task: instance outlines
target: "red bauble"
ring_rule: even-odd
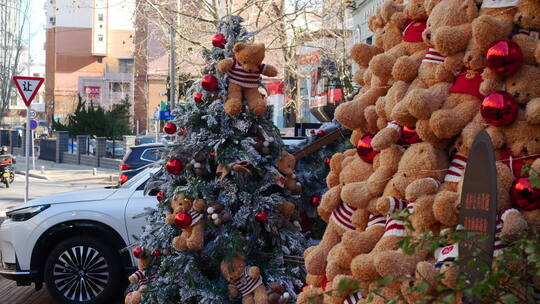
[[[216,153],[215,152],[211,152],[209,153],[210,157],[214,158],[216,155]]]
[[[518,106],[512,95],[506,92],[501,91],[492,93],[486,97],[484,99],[481,105],[481,114],[485,121],[494,126],[505,126],[510,124],[516,119],[518,108]]]
[[[260,223],[267,221],[267,214],[263,212],[259,213],[255,215],[255,219],[259,222],[262,222]]]
[[[324,160],[326,165],[330,165],[331,162],[331,158],[325,158],[325,160]]]
[[[174,134],[177,130],[177,126],[173,123],[171,122],[169,122],[165,124],[164,129],[165,133],[170,134]]]
[[[314,135],[315,134],[315,130],[313,129],[311,129],[310,132],[310,134]]]
[[[402,139],[408,144],[412,144],[416,143],[421,142],[421,140],[416,131],[415,128],[410,128],[406,126],[405,125],[402,129]]]
[[[518,207],[522,209],[527,211],[535,209],[540,208],[540,189],[536,188],[533,188],[530,182],[529,177],[521,177],[516,180],[513,185],[511,189],[511,195],[514,202]]]
[[[366,135],[359,140],[356,147],[359,157],[366,162],[371,163],[372,163],[374,158],[379,152],[374,150],[371,144],[372,136],[370,135]]]
[[[166,164],[166,170],[171,174],[177,175],[180,174],[183,168],[183,162],[179,159],[175,158],[171,158],[173,159],[168,160]]]
[[[212,75],[206,75],[202,77],[201,83],[202,87],[207,91],[212,91],[216,90],[218,86],[218,82],[217,78]]]
[[[486,65],[494,72],[500,75],[505,76],[509,76],[515,73],[519,68],[523,62],[523,53],[518,44],[511,40],[501,40],[488,49],[486,56]]]
[[[212,39],[212,45],[215,47],[222,48],[222,49],[224,48],[226,43],[227,43],[227,40],[226,40],[224,35],[222,34],[216,34]]]
[[[160,201],[164,199],[165,195],[164,193],[160,191],[160,192],[157,193],[156,197],[158,201]]]
[[[203,101],[203,94],[199,92],[198,92],[194,94],[194,101],[197,103],[202,103]]]
[[[312,206],[314,207],[318,206],[320,202],[320,198],[316,196],[313,196],[311,202]]]
[[[184,229],[190,226],[191,222],[192,222],[192,218],[190,214],[185,212],[180,212],[176,214],[174,220],[174,224],[179,228]]]
[[[161,254],[160,250],[156,249],[155,251],[154,249],[153,255],[156,256],[161,256]]]
[[[184,127],[180,127],[178,133],[178,135],[184,135],[186,131],[186,129]]]
[[[141,258],[143,254],[143,249],[141,247],[137,247],[133,249],[133,255],[137,258]]]
[[[326,134],[325,133],[324,130],[318,130],[317,132],[317,136],[322,137]]]

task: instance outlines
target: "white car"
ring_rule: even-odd
[[[117,297],[127,282],[126,278],[135,268],[135,260],[130,250],[121,250],[135,241],[133,236],[140,234],[145,223],[144,217],[132,218],[136,215],[143,213],[146,207],[156,207],[157,203],[154,193],[144,195],[144,188],[152,173],[158,172],[158,168],[147,168],[119,188],[78,191],[36,199],[6,211],[6,218],[0,226],[0,274],[9,279],[15,280],[18,285],[28,285],[35,282],[36,289],[41,288],[44,281],[49,292],[58,303],[112,303],[111,299]]]

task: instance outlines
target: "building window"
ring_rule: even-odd
[[[98,14],[98,21],[102,22],[104,18],[103,19],[103,14]]]
[[[103,42],[104,36],[102,34],[98,34],[98,40],[99,42]]]
[[[134,61],[134,59],[132,58],[124,58],[122,59],[118,59],[119,73],[133,73]]]

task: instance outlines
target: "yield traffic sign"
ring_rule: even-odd
[[[25,104],[29,107],[31,103],[38,91],[40,87],[44,81],[44,78],[38,77],[13,76],[13,80]]]

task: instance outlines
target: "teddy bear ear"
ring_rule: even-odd
[[[255,45],[257,46],[257,47],[263,50],[265,50],[265,44],[263,43],[259,43]]]
[[[478,15],[478,8],[476,4],[475,0],[464,0],[462,4],[461,5],[461,11],[464,11],[469,19],[471,21],[477,17]]]
[[[233,52],[238,52],[245,48],[246,46],[247,48],[247,44],[245,43],[239,42],[234,45]]]
[[[424,3],[424,4],[426,11],[428,14],[429,15],[435,6],[441,2],[443,0],[426,0]]]

